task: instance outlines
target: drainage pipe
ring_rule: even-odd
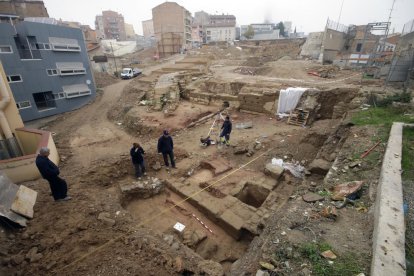
[[[4,113],[4,110],[10,102],[10,98],[4,79],[0,78],[0,94],[1,98],[0,103],[0,126],[3,133],[6,139],[13,138],[13,135],[6,117]]]

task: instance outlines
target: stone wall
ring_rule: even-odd
[[[314,33],[309,33],[309,35],[305,43],[302,47],[302,50],[300,54],[303,57],[308,57],[314,59],[318,59],[321,52],[321,48],[323,40],[324,34],[324,32],[312,32]]]

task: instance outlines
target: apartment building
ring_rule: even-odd
[[[95,97],[95,86],[91,72],[87,52],[84,41],[82,29],[25,21],[16,24],[0,23],[0,60],[2,61],[7,78],[23,121],[28,121],[73,110],[86,104]]]
[[[276,29],[276,25],[272,23],[256,23],[254,24],[247,25],[243,25],[240,27],[241,35],[241,39],[244,40],[247,38],[244,35],[249,28],[250,27],[253,29],[254,33],[253,37],[248,39],[253,40],[272,40],[279,39],[280,37],[280,30]]]
[[[192,29],[191,25],[192,19],[191,13],[183,7],[174,2],[166,2],[157,6],[152,9],[152,16],[154,32],[158,47],[159,56],[162,57],[169,56],[179,52],[183,49],[191,47],[192,39]]]
[[[0,0],[0,13],[17,15],[18,17],[22,19],[26,17],[49,17],[48,13],[43,1],[29,0]]]
[[[236,36],[236,17],[233,15],[221,15],[208,15],[208,22],[204,25],[206,42],[216,42],[225,41],[230,42],[235,40]],[[199,20],[205,20],[205,16],[201,12]]]
[[[126,34],[124,18],[122,15],[116,12],[108,10],[109,11],[103,11],[101,15],[96,15],[95,26],[97,31],[97,35],[99,39],[116,39],[122,41],[126,40]]]
[[[149,38],[154,37],[154,33],[153,20],[151,19],[149,20],[142,21],[143,34],[144,38],[148,39]]]
[[[125,23],[125,28],[126,40],[136,40],[136,36],[133,25],[131,24]]]

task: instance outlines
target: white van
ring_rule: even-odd
[[[129,79],[133,77],[133,72],[132,68],[123,68],[122,72],[121,73],[121,78],[124,79]]]
[[[137,76],[141,74],[143,72],[139,69],[137,68],[131,69],[133,68],[123,68],[123,69],[121,73],[121,78],[124,79],[129,79]]]

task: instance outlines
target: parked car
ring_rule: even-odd
[[[139,68],[134,68],[133,71],[133,75],[134,77],[138,76],[142,74],[142,70],[138,69]]]
[[[123,68],[122,72],[121,73],[121,78],[124,79],[129,79],[137,76],[141,74],[142,74],[142,70],[141,70],[137,68]]]

